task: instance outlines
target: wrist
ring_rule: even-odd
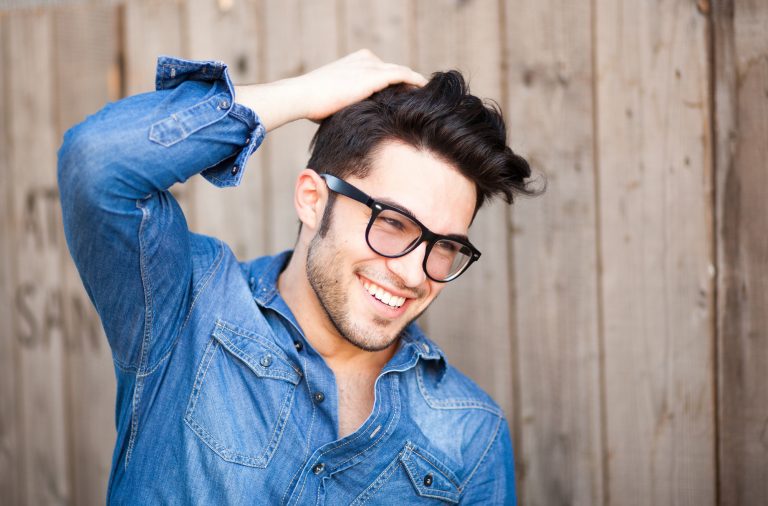
[[[287,123],[307,117],[307,111],[304,104],[306,99],[296,78],[289,78],[269,83],[235,86],[235,101],[253,110],[259,117],[265,129],[271,131]]]

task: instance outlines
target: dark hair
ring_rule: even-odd
[[[319,172],[326,172],[341,178],[352,176],[363,178],[367,176],[377,150],[385,141],[399,141],[418,149],[424,149],[454,166],[475,185],[477,192],[476,212],[490,196],[501,195],[507,203],[512,203],[514,194],[535,195],[541,192],[531,188],[526,180],[532,175],[527,161],[512,151],[506,144],[506,129],[502,114],[497,104],[493,102],[486,103],[469,92],[469,88],[460,72],[453,70],[433,74],[428,84],[421,88],[400,84],[388,87],[366,99],[342,109],[324,120],[315,134],[310,147],[312,151],[308,166]]]

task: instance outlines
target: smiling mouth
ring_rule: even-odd
[[[406,298],[394,295],[388,292],[381,287],[367,280],[362,280],[365,288],[371,295],[381,302],[393,308],[400,308],[405,302]]]

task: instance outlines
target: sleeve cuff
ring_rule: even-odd
[[[157,61],[156,84],[156,90],[173,89],[183,82],[189,80],[205,81],[224,84],[229,100],[219,101],[219,105],[226,104],[224,115],[243,123],[249,133],[245,139],[238,139],[233,142],[239,145],[244,144],[240,150],[217,164],[203,171],[201,175],[217,187],[229,187],[239,185],[243,176],[244,169],[250,156],[260,145],[266,135],[266,131],[257,114],[249,108],[235,102],[234,86],[229,75],[227,65],[221,62],[189,60],[166,56],[160,56]],[[195,115],[198,121],[202,121],[201,116]]]

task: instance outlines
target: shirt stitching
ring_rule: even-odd
[[[193,290],[193,299],[184,321],[181,326],[167,352],[148,370],[142,373],[141,376],[148,376],[155,372],[164,361],[168,359],[180,338],[192,314],[196,304],[200,296],[208,285],[219,266],[224,256],[220,241],[217,240],[218,252],[217,257],[203,276],[203,278]]]
[[[138,233],[140,258],[140,271],[142,282],[144,287],[145,309],[144,336],[142,343],[138,368],[133,394],[131,412],[132,410],[131,429],[124,465],[127,470],[135,443],[138,430],[138,406],[140,402],[144,380],[140,373],[147,359],[149,344],[151,340],[153,316],[153,309],[151,284],[146,271],[146,260],[143,236],[144,227],[146,222],[149,217],[149,212],[145,207],[141,205],[141,201],[137,200],[135,205],[142,211],[142,219],[140,224]]]
[[[464,482],[460,487],[461,489],[465,489],[470,481],[477,471],[485,459],[494,443],[496,442],[499,431],[501,424],[504,419],[503,417],[499,417],[496,425],[495,430],[489,441],[490,441],[477,463]]]

